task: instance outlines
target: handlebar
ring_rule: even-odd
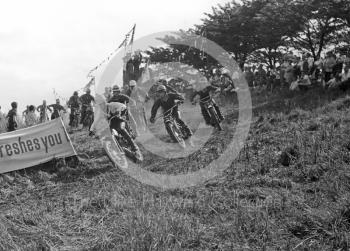
[[[153,120],[156,121],[160,118],[169,116],[170,115],[172,110],[176,107],[183,103],[182,101],[178,101],[180,102],[176,102],[176,104],[172,107],[166,111],[162,113],[164,114],[160,115]]]

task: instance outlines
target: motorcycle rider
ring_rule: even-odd
[[[80,124],[82,124],[84,122],[85,118],[87,115],[87,110],[90,109],[91,109],[92,112],[92,102],[95,102],[95,100],[93,96],[91,94],[91,90],[89,89],[87,89],[85,94],[80,97],[80,100],[82,105],[81,110],[81,117]]]
[[[205,102],[203,101],[209,101],[210,99],[218,115],[220,121],[224,121],[224,117],[221,112],[219,107],[216,103],[214,99],[212,98],[212,94],[218,91],[221,91],[216,87],[212,85],[209,85],[199,91],[195,91],[190,101],[194,106],[196,102],[195,100],[199,97],[200,101],[201,112],[205,121],[207,125],[211,125],[212,123],[210,116],[210,115],[205,107]]]
[[[74,91],[73,96],[71,96],[68,102],[68,107],[71,109],[70,116],[69,126],[73,126],[74,117],[76,113],[76,111],[79,111],[81,103],[79,98],[78,93],[77,91]]]
[[[112,89],[112,96],[108,101],[108,103],[116,102],[121,103],[126,105],[127,104],[131,101],[130,97],[126,95],[121,93],[121,90],[119,86],[115,85],[114,85]]]
[[[177,104],[184,101],[184,98],[178,93],[169,93],[167,92],[167,88],[163,85],[159,85],[157,88],[156,95],[157,99],[152,107],[151,114],[150,122],[153,123],[155,122],[155,117],[160,106],[163,109],[164,113],[168,112],[172,108],[171,114],[176,121],[184,130],[186,132],[185,139],[188,139],[188,143],[192,146],[191,137],[193,134],[191,130],[180,117],[180,113],[177,106],[175,105]]]
[[[111,129],[114,129],[119,133],[126,139],[128,143],[131,147],[133,152],[139,152],[139,148],[138,147],[132,138],[127,129],[128,112],[126,104],[130,101],[129,97],[125,95],[120,93],[120,88],[117,86],[113,86],[113,95],[111,99],[109,100],[107,105],[109,112],[110,125]]]

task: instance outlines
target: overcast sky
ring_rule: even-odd
[[[211,7],[221,3],[225,3],[229,0],[178,0],[174,1],[156,0],[129,0],[125,1],[107,0],[98,1],[84,0],[64,1],[52,0],[43,0],[19,1],[14,0],[3,2],[1,6],[0,24],[0,88],[0,103],[3,112],[7,112],[12,101],[18,101],[21,109],[27,104],[39,105],[44,98],[50,102],[54,102],[53,87],[62,96],[69,97],[73,91],[82,87],[87,83],[87,73],[122,42],[125,34],[132,28],[133,24],[137,24],[135,38],[141,37],[149,33],[190,28],[199,23],[205,12],[211,12]]]

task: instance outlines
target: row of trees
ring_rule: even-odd
[[[233,1],[224,5],[213,7],[211,13],[205,13],[205,17],[200,24],[186,32],[181,31],[181,37],[166,37],[161,39],[172,46],[165,48],[152,48],[148,53],[152,62],[160,62],[179,61],[192,65],[198,69],[202,69],[216,63],[215,60],[200,50],[177,44],[178,40],[193,40],[197,34],[215,42],[229,52],[242,68],[245,63],[260,63],[273,67],[285,53],[291,50],[297,50],[303,53],[309,52],[317,61],[325,50],[333,49],[345,53],[349,53],[350,35],[350,0],[244,0],[239,2]],[[204,51],[206,44],[202,42],[201,47]]]

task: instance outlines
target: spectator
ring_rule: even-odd
[[[134,67],[134,72],[132,80],[134,80],[138,81],[138,80],[141,76],[140,66],[142,61],[142,57],[141,53],[137,53],[137,54],[133,56],[132,62]]]
[[[285,63],[285,72],[284,76],[285,80],[289,87],[290,85],[294,80],[295,82],[294,69],[294,68],[292,64],[292,60],[290,59],[288,59]]]
[[[279,66],[276,68],[275,66],[272,70],[272,75],[274,76],[273,79],[274,79],[273,84],[273,89],[278,88],[276,87],[281,87],[282,83],[281,82],[281,73],[280,75],[281,67]]]
[[[52,111],[47,105],[46,100],[43,100],[43,104],[37,107],[37,110],[40,114],[40,123],[46,123],[44,122],[49,121],[49,118],[47,112],[48,111],[52,112]]]
[[[0,133],[2,133],[6,132],[6,118],[5,114],[1,111],[1,105],[0,107]]]
[[[333,53],[329,52],[328,51],[326,58],[324,62],[323,70],[324,74],[324,80],[326,84],[333,76],[333,68],[336,64],[336,57]]]
[[[256,75],[255,73],[255,78],[257,82],[257,85],[260,86],[264,86],[266,85],[267,75],[266,71],[263,69],[263,65],[260,64],[258,68]]]
[[[25,116],[29,111],[29,106],[27,105],[25,110],[23,111],[22,116],[25,117]]]
[[[253,87],[254,81],[254,75],[251,69],[251,67],[246,67],[244,74],[247,81],[249,87]]]
[[[56,104],[53,104],[48,106],[49,108],[52,107],[53,109],[53,113],[51,115],[51,120],[53,120],[59,117],[60,117],[60,113],[62,112],[66,112],[65,108],[61,105],[60,104],[60,100],[58,99],[56,99]]]
[[[344,60],[345,68],[344,66],[344,71],[341,76],[340,89],[344,91],[348,90],[350,87],[350,62],[347,62],[347,59]]]
[[[17,102],[12,102],[11,105],[12,108],[8,113],[6,117],[8,119],[7,130],[9,132],[15,131],[16,130],[18,126],[17,111],[17,106],[18,106]]]
[[[28,106],[28,111],[25,116],[25,122],[27,127],[29,127],[35,125],[39,122],[39,120],[36,114],[35,113],[35,107],[33,105],[29,105],[31,106]]]

